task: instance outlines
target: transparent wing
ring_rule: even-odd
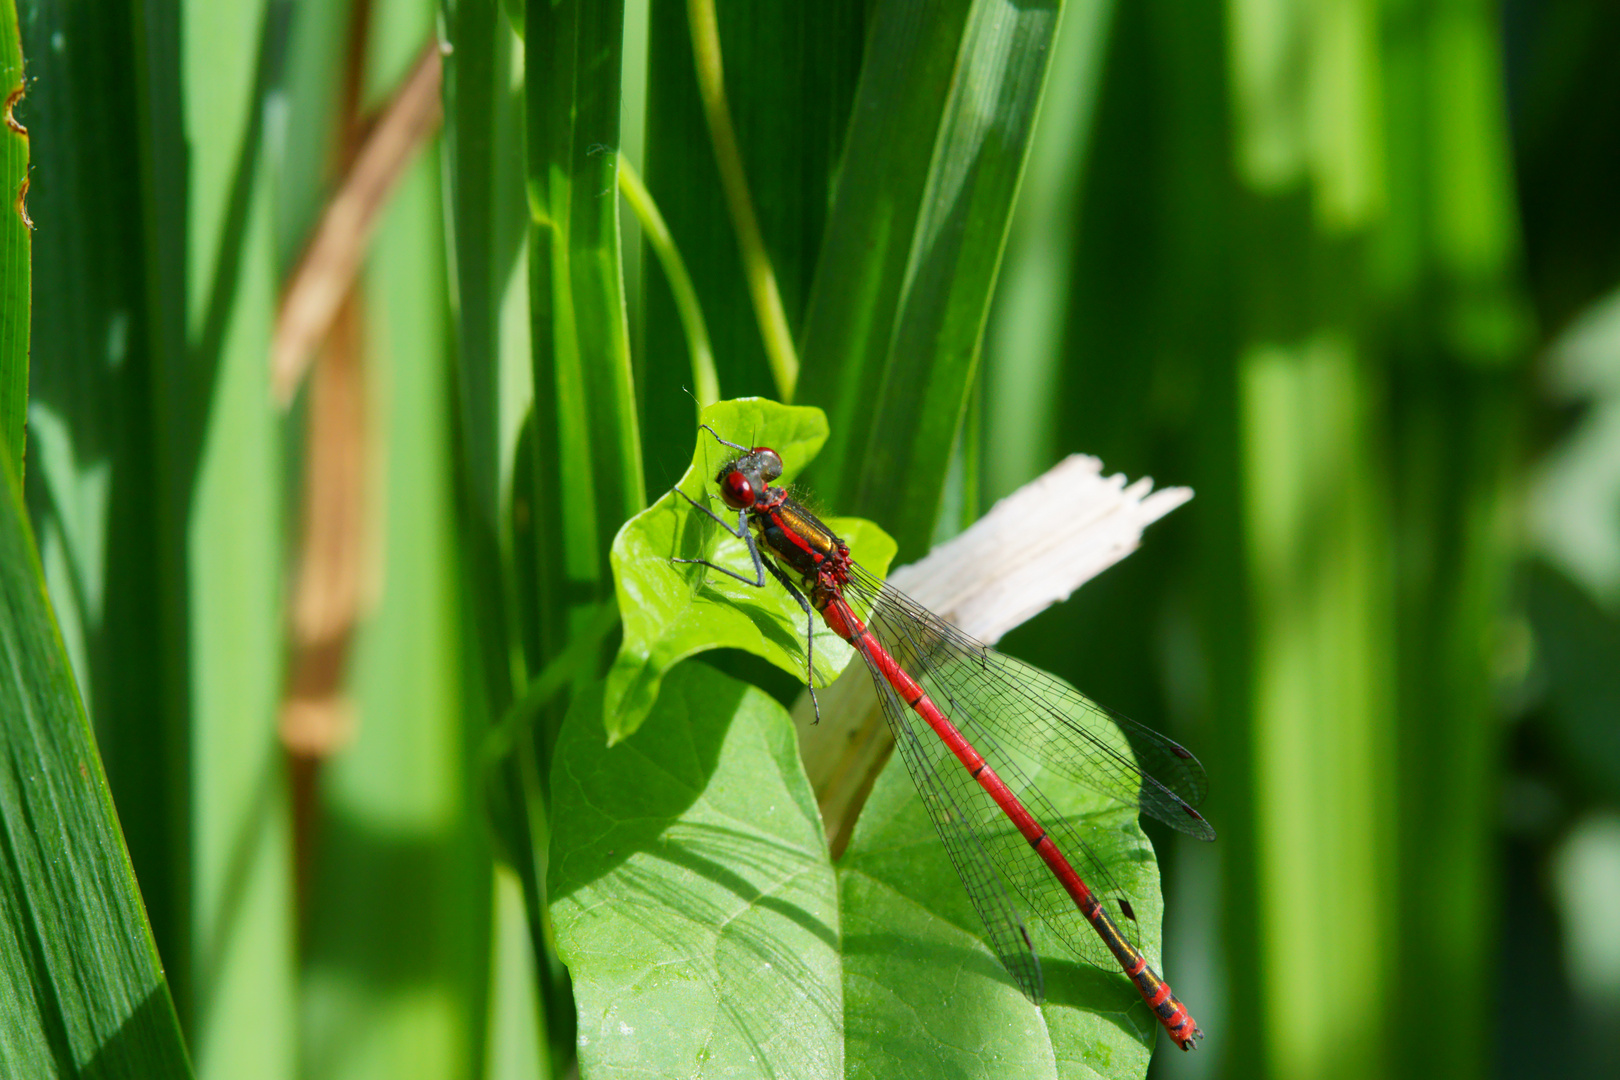
[[[972,639],[856,565],[844,593],[876,637],[907,672],[919,681],[955,724],[988,758],[990,753],[979,742],[1016,749],[1053,772],[1199,839],[1213,840],[1216,832],[1195,808],[1206,796],[1209,784],[1203,767],[1188,750],[1157,732],[1093,703],[1063,682]]]
[[[1118,963],[1058,879],[978,781],[920,715],[904,705],[866,649],[862,647],[899,750],[972,901],[985,922],[990,943],[1019,984],[1038,1002],[1029,982],[1040,974],[1027,934],[1007,896],[1010,888],[1036,913],[1075,956],[1100,968],[1118,970]],[[912,674],[944,714],[969,740],[1051,838],[1092,892],[1122,918],[1114,920],[1121,933],[1141,948],[1131,897],[1109,870],[1107,857],[1081,837],[1077,822],[1061,814],[1029,777],[1039,764],[984,730],[968,735],[967,713],[959,700],[952,704],[952,688],[933,674],[916,675]]]
[[[902,704],[867,650],[857,645],[868,665],[899,753],[973,905],[985,925],[988,944],[1026,995],[1039,1004],[1045,989],[1040,964],[1027,931],[996,869],[974,823],[982,818],[981,801],[990,802],[948,751],[940,760],[941,743],[914,713]]]

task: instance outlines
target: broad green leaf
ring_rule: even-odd
[[[946,472],[973,386],[978,351],[1062,4],[1015,5],[999,0],[936,0],[923,4],[892,2],[875,4],[849,133],[802,333],[803,400],[828,409],[833,437],[814,474],[825,495],[850,513],[871,517],[893,533],[906,560],[924,555],[939,513]]]
[[[843,669],[852,652],[817,616],[810,617],[768,573],[763,588],[739,581],[711,568],[671,562],[676,558],[701,558],[752,577],[755,571],[745,544],[671,490],[622,528],[613,545],[613,563],[624,630],[623,645],[607,680],[605,723],[615,741],[636,730],[652,705],[665,672],[688,656],[714,648],[742,648],[801,678],[805,676],[805,640],[813,624],[816,684],[825,685]],[[769,445],[783,457],[785,482],[799,472],[827,438],[826,420],[818,409],[787,407],[760,398],[719,403],[703,411],[703,420],[728,441],[747,446]],[[738,452],[719,443],[709,432],[699,429],[692,462],[678,487],[690,497],[711,507],[734,527],[737,516],[714,495],[713,475]],[[828,517],[826,523],[849,543],[857,561],[875,573],[884,573],[893,554],[893,543],[871,523]]]
[[[672,671],[647,726],[633,738],[609,749],[598,724],[598,690],[581,696],[561,731],[553,775],[554,825],[549,892],[559,949],[572,975],[579,1008],[578,1045],[582,1075],[595,1078],[632,1075],[763,1075],[823,1077],[840,1074],[842,1014],[836,884],[813,798],[798,762],[796,736],[784,710],[767,695],[697,662]]]
[[[846,1028],[851,1075],[888,1076],[917,1062],[916,1075],[984,1076],[1143,1076],[1158,1033],[1159,1024],[1124,974],[1076,961],[1036,915],[1022,914],[1041,959],[1046,985],[1046,1002],[1038,1009],[1020,992],[983,940],[984,929],[901,761],[895,757],[880,775],[839,865],[844,938]],[[1158,970],[1162,906],[1155,856],[1132,811],[1050,774],[1026,770],[1089,846],[1098,853],[1133,902],[1143,951]],[[1129,753],[1122,735],[1115,747]]]
[[[15,2],[8,0],[0,4],[0,93],[5,93],[3,122],[0,126],[0,436],[20,482],[23,475],[29,367],[31,264],[31,225],[27,217],[26,195],[29,183],[29,140],[14,114],[14,108],[25,92],[23,60]]]
[[[53,614],[7,450],[0,444],[0,792],[0,993],[0,1075],[19,1078],[70,1075],[140,1078],[190,1077],[191,1071],[172,1002],[91,733]]]
[[[554,773],[555,821],[550,885],[557,938],[579,997],[581,1073],[594,1078],[680,1071],[683,1075],[786,1076],[1141,1077],[1158,1025],[1125,976],[1073,962],[1051,947],[1036,921],[1028,926],[1045,959],[1047,1002],[1037,1007],[1022,994],[983,941],[983,929],[902,765],[895,761],[881,777],[850,848],[835,871],[828,858],[818,812],[796,752],[791,719],[771,698],[698,662],[673,670],[646,724],[633,736],[609,748],[596,725],[595,698],[582,699],[564,726]],[[1046,778],[1045,789],[1110,859],[1115,876],[1133,895],[1150,959],[1157,960],[1158,884],[1152,852],[1130,813]]]

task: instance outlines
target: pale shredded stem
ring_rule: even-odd
[[[918,562],[892,572],[889,583],[976,639],[991,644],[1137,549],[1144,528],[1193,497],[1184,486],[1154,491],[1148,477],[1128,485],[1122,475],[1104,476],[1099,459],[1076,454],[1001,501],[977,523]],[[816,725],[807,695],[802,694],[794,710],[802,756],[835,854],[840,852],[875,776],[889,757],[892,741],[865,665],[855,662],[830,687],[818,691],[823,721]]]

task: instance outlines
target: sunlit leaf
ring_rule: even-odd
[[[675,1070],[696,1075],[776,1076],[1141,1077],[1158,1025],[1124,975],[1074,963],[1046,947],[1047,1002],[1038,1008],[1024,996],[983,941],[984,931],[904,769],[897,762],[879,782],[850,850],[836,871],[828,859],[818,811],[797,755],[791,720],[771,698],[698,662],[673,670],[642,730],[610,749],[600,735],[594,694],[580,701],[564,727],[554,772],[555,822],[550,882],[554,927],[580,1003],[579,1049],[584,1076],[614,1077]],[[1112,853],[1115,876],[1133,891],[1149,957],[1156,958],[1159,911],[1156,865],[1131,813],[1062,784],[1044,783],[1083,830]]]
[[[701,558],[752,577],[755,569],[744,543],[672,491],[627,523],[613,543],[613,564],[624,628],[623,645],[607,682],[605,722],[613,738],[623,738],[638,727],[657,694],[660,679],[680,660],[712,648],[744,649],[801,678],[805,675],[806,634],[813,625],[816,685],[826,685],[848,662],[851,650],[816,617],[810,617],[769,574],[760,588],[712,568],[672,562],[677,558]],[[799,472],[827,438],[826,420],[819,409],[787,407],[762,399],[722,402],[703,411],[703,420],[728,441],[747,446],[771,445],[783,458],[786,482]],[[739,453],[700,428],[691,465],[679,485],[680,491],[709,506],[734,527],[737,516],[713,495],[715,470]],[[894,544],[876,527],[858,520],[827,518],[827,524],[850,544],[856,560],[877,574],[887,570]]]
[[[172,1003],[90,730],[46,593],[43,577],[6,451],[0,446],[0,623],[0,832],[5,853],[0,868],[0,1075],[19,1077],[78,1075],[139,1078],[188,1077],[191,1072]]]

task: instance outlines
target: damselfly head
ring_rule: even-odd
[[[781,457],[769,447],[756,447],[722,467],[716,475],[722,498],[732,509],[748,509],[773,481],[780,477],[783,469]]]

